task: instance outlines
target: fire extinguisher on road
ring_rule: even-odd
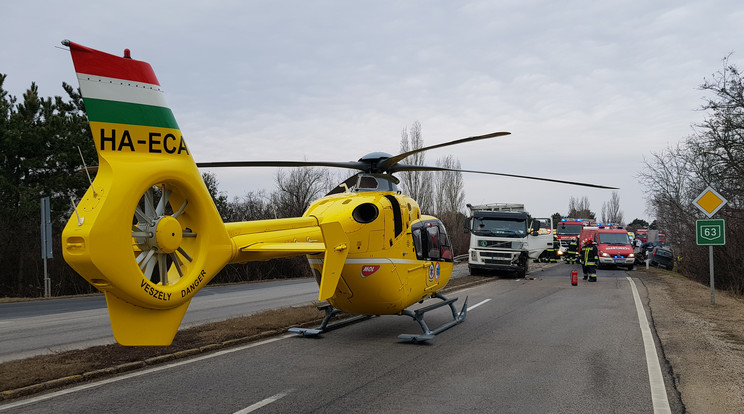
[[[573,286],[577,286],[578,282],[578,275],[576,270],[573,270],[571,274],[571,283]]]

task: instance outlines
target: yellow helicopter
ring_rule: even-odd
[[[193,296],[227,264],[266,260],[306,254],[319,286],[318,301],[327,301],[326,316],[318,329],[296,329],[300,335],[316,335],[331,328],[328,321],[339,312],[361,315],[407,315],[420,324],[422,335],[400,335],[402,340],[425,341],[466,319],[467,299],[459,312],[454,305],[455,300],[438,293],[449,281],[453,266],[452,251],[445,227],[437,218],[422,214],[416,201],[398,191],[395,172],[417,170],[470,172],[540,180],[602,188],[613,188],[590,184],[517,175],[401,164],[402,160],[417,152],[510,134],[501,132],[461,139],[399,154],[371,153],[354,162],[245,161],[235,162],[195,163],[149,63],[131,59],[128,49],[121,58],[65,40],[61,43],[70,49],[99,159],[96,176],[62,233],[63,255],[68,264],[105,295],[115,340],[123,345],[170,345]],[[302,217],[229,223],[223,223],[198,170],[198,167],[262,166],[285,167],[312,166],[339,167],[361,171],[312,204]],[[454,320],[432,330],[424,323],[424,312],[448,305]],[[438,301],[415,311],[407,308],[430,297]]]

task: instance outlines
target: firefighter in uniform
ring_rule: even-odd
[[[549,261],[552,263],[557,263],[558,259],[558,253],[560,249],[560,242],[557,237],[558,236],[554,234],[553,239],[553,251]]]
[[[544,262],[556,263],[556,254],[555,245],[554,243],[550,243],[549,245],[548,243],[546,250],[545,249],[546,254],[544,260]]]
[[[585,281],[588,277],[588,271],[585,260],[586,252],[586,251],[588,247],[591,243],[591,241],[587,239],[583,241],[581,250],[579,252],[578,258],[578,262],[582,265],[583,277]]]
[[[569,264],[572,264],[577,262],[578,250],[578,243],[576,239],[577,238],[571,238],[568,245],[566,259]]]
[[[582,250],[583,254],[583,259],[584,279],[588,279],[589,282],[596,282],[597,280],[596,270],[598,259],[598,251],[597,247],[596,242],[592,241],[588,241],[584,249]]]

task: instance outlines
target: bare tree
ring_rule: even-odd
[[[680,143],[652,156],[648,161],[644,159],[645,169],[638,176],[639,180],[645,187],[649,209],[655,214],[658,227],[671,235],[670,241],[674,245],[676,254],[683,258],[677,271],[690,278],[706,284],[708,277],[708,251],[695,243],[695,220],[704,217],[692,202],[708,185],[712,186],[728,200],[728,204],[716,213],[716,217],[726,219],[726,245],[715,248],[715,261],[726,263],[744,263],[744,162],[744,79],[737,68],[730,64],[727,57],[723,59],[723,69],[705,80],[700,89],[709,93],[701,109],[708,111],[708,115],[702,123],[695,125],[694,132]],[[716,272],[716,286],[740,294],[744,293],[744,279],[736,266],[725,266]]]
[[[457,171],[440,171],[436,173],[434,196],[437,214],[440,215],[446,212],[461,212],[464,207],[465,194],[462,173]],[[460,162],[452,155],[450,154],[436,161],[436,166],[451,169],[461,169]]]
[[[250,192],[241,197],[234,197],[232,201],[228,203],[227,211],[223,215],[227,222],[254,220],[275,218],[274,210],[270,204],[269,199],[263,190],[254,192]]]
[[[601,219],[603,223],[611,223],[615,224],[624,225],[624,219],[622,211],[620,209],[620,205],[619,196],[617,191],[613,191],[611,197],[609,201],[604,203],[601,210]]]
[[[303,167],[287,170],[281,169],[277,172],[276,181],[278,191],[271,195],[272,202],[276,207],[276,213],[277,217],[300,217],[308,207],[312,201],[323,195],[330,186],[330,176],[328,170],[323,168],[307,168]]]
[[[684,144],[678,144],[659,153],[653,153],[649,159],[644,158],[644,170],[638,174],[639,180],[646,188],[648,210],[656,219],[657,225],[670,235],[676,243],[687,243],[689,238],[694,236],[694,221],[696,217],[696,212],[692,204],[694,199],[705,186],[695,174],[690,174],[696,169],[692,165],[694,161]]]
[[[596,218],[595,213],[590,210],[590,204],[588,199],[589,198],[585,196],[580,199],[574,198],[572,195],[569,200],[569,209],[567,217],[576,218],[588,218],[592,219]]]
[[[410,195],[413,199],[417,201],[423,213],[429,214],[433,213],[435,206],[433,201],[432,188],[432,180],[431,173],[422,171],[410,171],[399,173],[402,191]],[[419,121],[415,121],[411,128],[410,134],[405,127],[401,134],[401,140],[400,151],[403,153],[424,147],[423,143],[422,130],[421,125]],[[418,152],[404,159],[403,162],[414,165],[424,165],[425,155],[423,152]]]
[[[436,206],[437,215],[444,224],[451,242],[455,255],[466,254],[469,246],[469,235],[460,230],[464,227],[466,215],[463,213],[465,194],[462,173],[455,171],[440,171],[435,174],[436,178],[434,188],[434,199]],[[436,165],[440,167],[454,169],[461,169],[460,163],[451,154],[437,160]]]

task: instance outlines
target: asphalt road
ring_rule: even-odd
[[[418,325],[407,317],[383,316],[330,332],[316,339],[287,335],[269,340],[148,369],[0,406],[0,412],[36,413],[57,412],[95,413],[108,412],[251,413],[322,412],[326,413],[429,412],[570,413],[622,412],[627,413],[676,412],[679,407],[673,392],[665,392],[664,383],[670,384],[662,365],[659,378],[654,379],[652,366],[659,363],[648,347],[637,311],[648,329],[643,308],[645,291],[634,292],[629,272],[618,270],[600,270],[598,283],[579,282],[579,286],[571,286],[569,277],[571,265],[560,264],[533,270],[530,280],[503,279],[457,292],[459,307],[468,295],[468,319],[425,344],[403,343],[396,338],[399,333],[418,333]],[[447,308],[426,314],[430,328],[451,318]],[[664,398],[669,398],[666,408],[652,392],[659,384]]]
[[[0,362],[24,358],[42,354],[114,343],[104,297],[100,295],[0,304]],[[247,284],[207,287],[198,293],[192,301],[180,329],[203,323],[256,313],[266,310],[310,303],[317,299],[318,289],[314,279],[293,279]]]

